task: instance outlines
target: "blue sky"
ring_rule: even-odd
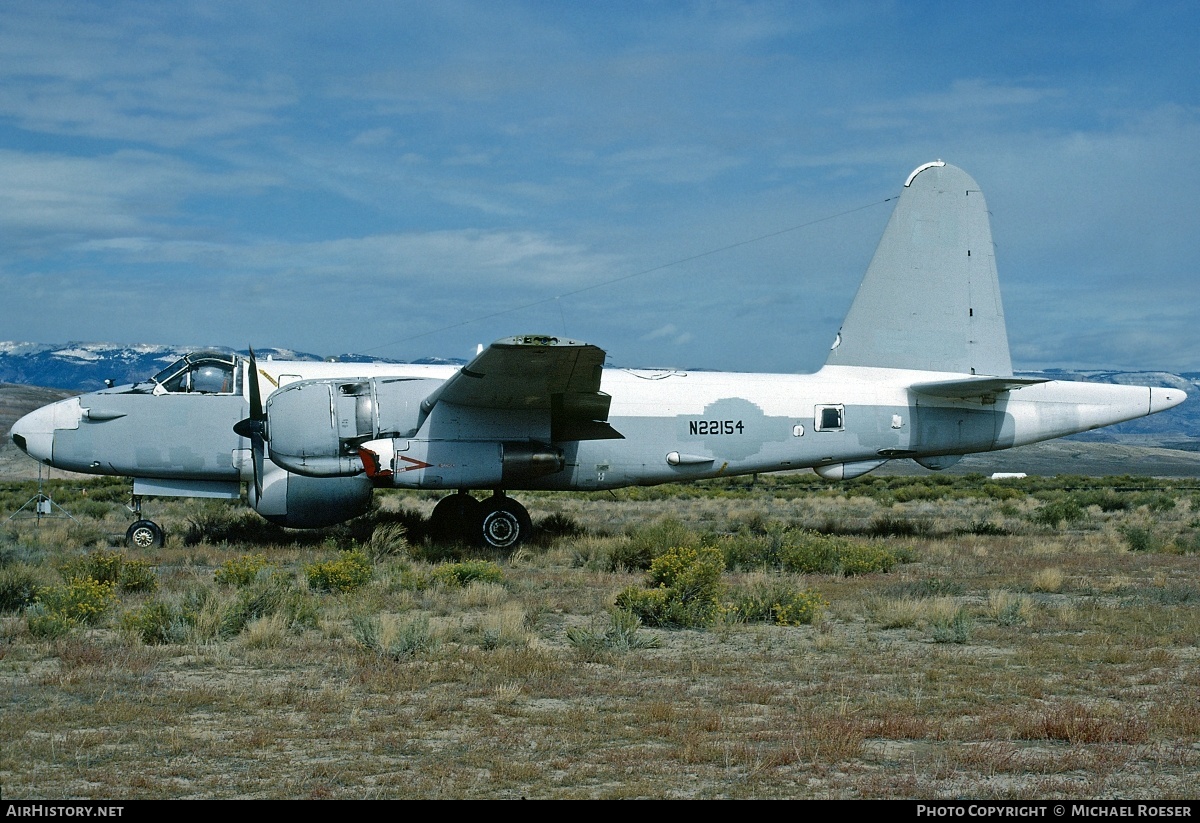
[[[907,174],[938,157],[963,168],[979,182],[990,204],[1014,366],[1199,371],[1200,83],[1200,6],[1194,3],[488,2],[17,2],[0,5],[0,340],[284,346],[325,355],[362,351],[384,357],[469,356],[476,345],[516,333],[557,333],[603,346],[614,364],[789,372],[818,369],[858,285]]]

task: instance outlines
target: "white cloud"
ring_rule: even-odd
[[[216,172],[200,169],[174,157],[138,150],[123,150],[106,156],[77,156],[0,150],[0,223],[10,234],[10,246],[40,241],[47,234],[69,236],[105,236],[162,231],[166,223],[177,218],[187,197],[220,192],[258,190],[275,182],[267,176],[253,171]]]
[[[80,5],[72,7],[37,6],[5,8],[0,33],[0,111],[28,131],[129,141],[141,145],[176,146],[195,143],[269,124],[280,110],[297,102],[297,92],[286,76],[266,71],[247,76],[236,71],[224,49],[201,37],[169,30],[170,20],[140,13],[136,7],[105,9]]]

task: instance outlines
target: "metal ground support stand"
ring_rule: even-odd
[[[53,501],[51,497],[44,493],[44,482],[41,465],[39,463],[38,492],[17,510],[7,518],[6,522],[21,518],[36,518],[38,527],[42,518],[66,518],[76,520],[68,511]],[[32,506],[32,511],[25,511]]]

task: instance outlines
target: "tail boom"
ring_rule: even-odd
[[[995,448],[1001,449],[1033,443],[1092,430],[1161,412],[1179,405],[1186,399],[1186,393],[1178,389],[1060,381],[1049,381],[1020,389],[999,407],[1002,417]]]

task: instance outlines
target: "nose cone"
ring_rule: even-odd
[[[78,429],[82,418],[82,410],[79,398],[75,397],[44,406],[22,417],[12,426],[11,435],[13,442],[30,456],[41,462],[52,465],[54,436],[57,429]]]
[[[1181,404],[1187,397],[1186,393],[1178,389],[1170,388],[1150,388],[1150,398],[1149,413],[1151,414],[1167,410]]]
[[[30,456],[43,463],[51,463],[55,414],[52,406],[45,406],[23,416],[12,425],[11,434],[13,442]]]

